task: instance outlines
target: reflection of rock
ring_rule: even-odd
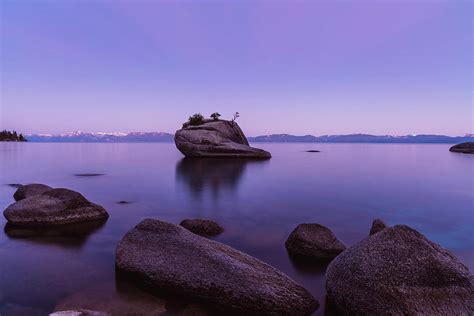
[[[200,219],[184,219],[180,224],[181,226],[194,233],[203,236],[214,236],[219,234],[223,232],[224,230],[219,224],[215,222],[210,220]]]
[[[116,253],[116,265],[118,269],[139,283],[152,288],[203,301],[225,310],[235,311],[241,314],[289,315],[308,315],[317,308],[318,304],[309,292],[278,270],[248,255],[228,246],[196,235],[179,226],[156,220],[148,219],[143,221],[125,235],[118,245]]]
[[[265,159],[271,158],[271,154],[264,150],[256,148],[250,147],[248,142],[244,134],[237,123],[223,120],[216,121],[210,120],[203,124],[196,126],[190,126],[185,124],[182,129],[178,130],[175,135],[175,143],[178,149],[187,157],[211,157],[234,158],[242,158]]]
[[[306,259],[323,260],[327,261],[334,258],[346,249],[345,245],[337,239],[333,232],[328,228],[322,225],[315,223],[309,224],[301,224],[296,227],[289,236],[285,243],[287,249],[291,256],[301,259]]]
[[[342,253],[331,262],[326,272],[326,286],[328,299],[338,310],[338,315],[472,315],[474,310],[474,289],[472,277],[468,269],[452,254],[447,250],[432,242],[415,230],[405,225],[397,225],[385,229],[366,238]]]
[[[82,308],[92,310],[102,311],[115,316],[126,315],[159,315],[166,311],[165,306],[165,300],[154,296],[135,287],[122,285],[119,290],[113,284],[107,284],[97,285],[85,289],[61,300],[55,308],[56,311]]]
[[[4,215],[10,223],[20,226],[39,227],[39,226],[60,225],[99,220],[104,220],[108,218],[108,214],[104,208],[89,201],[79,193],[68,189],[59,188],[49,190],[39,195],[35,195],[21,200],[8,206],[4,213]]]
[[[13,196],[16,201],[17,201],[30,197],[42,194],[52,189],[52,188],[46,185],[42,184],[30,184],[19,187]]]
[[[239,183],[248,165],[264,165],[268,162],[257,160],[227,159],[211,158],[202,159],[188,158],[183,158],[178,163],[176,167],[176,177],[178,181],[187,185],[194,194],[200,194],[206,190],[212,191],[214,195],[218,195],[221,190],[226,189],[234,190]]]
[[[86,242],[90,235],[101,228],[106,223],[105,219],[100,221],[95,221],[64,225],[48,226],[33,228],[35,227],[25,227],[14,225],[7,223],[4,228],[5,234],[11,238],[28,238],[28,242],[43,244],[52,244],[67,248],[70,247],[81,247]]]

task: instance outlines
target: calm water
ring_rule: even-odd
[[[0,315],[43,315],[57,307],[82,307],[92,309],[105,309],[119,313],[129,312],[141,306],[139,313],[180,310],[180,302],[166,303],[115,278],[114,254],[117,243],[126,232],[144,218],[156,218],[176,223],[185,218],[198,217],[216,220],[224,226],[225,232],[215,239],[248,253],[280,269],[311,291],[321,304],[316,314],[324,314],[324,267],[314,268],[296,265],[289,259],[284,246],[285,239],[296,225],[303,222],[316,222],[328,226],[348,246],[367,236],[373,218],[380,217],[390,224],[405,223],[417,229],[429,238],[454,252],[470,269],[474,272],[474,237],[472,232],[474,207],[474,155],[450,153],[447,145],[341,144],[258,144],[273,153],[271,161],[184,160],[173,144],[70,144],[0,143],[0,205],[3,209],[13,202],[14,188],[6,184],[39,182],[55,187],[66,187],[79,191],[92,201],[104,206],[111,216],[104,226],[91,228],[86,235],[36,238],[17,238],[15,232],[0,232]],[[101,173],[105,175],[94,177],[76,177],[77,173]],[[320,149],[322,153],[305,153],[309,149]],[[130,204],[117,204],[122,200],[130,201]],[[0,225],[4,226],[6,222],[2,215]]]

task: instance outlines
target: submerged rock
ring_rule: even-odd
[[[455,152],[470,154],[474,154],[474,142],[465,142],[452,146],[448,151]]]
[[[157,220],[146,219],[127,233],[119,243],[116,253],[116,265],[119,271],[151,289],[164,291],[213,304],[216,308],[241,314],[282,315],[308,315],[319,305],[309,292],[280,271],[248,255],[226,245],[198,236],[179,226]]]
[[[16,191],[13,196],[16,201],[17,201],[33,196],[39,195],[43,193],[52,189],[52,188],[46,185],[42,184],[27,184],[29,185],[24,185],[19,187]]]
[[[385,229],[363,240],[345,251],[329,264],[326,274],[326,285],[328,302],[338,309],[338,314],[347,315],[472,315],[474,311],[474,289],[471,276],[468,269],[452,254],[447,250],[432,242],[415,230],[405,225],[398,225]]]
[[[224,230],[219,224],[215,222],[210,220],[200,219],[184,219],[180,224],[181,226],[194,233],[203,236],[214,236],[219,234],[223,232]]]
[[[49,190],[39,195],[28,197],[10,205],[5,209],[4,214],[9,223],[20,226],[37,227],[41,226],[70,224],[98,220],[104,220],[108,218],[108,214],[104,208],[89,201],[79,193],[68,189],[60,188]]]
[[[370,231],[370,235],[372,235],[379,232],[388,227],[388,226],[383,220],[376,218],[373,222]]]
[[[70,310],[60,311],[49,314],[49,316],[112,316],[111,314],[99,311],[88,310],[84,309],[73,309],[75,310]]]
[[[315,223],[310,224],[301,224],[297,226],[289,236],[285,243],[285,245],[290,255],[296,258],[307,259],[326,260],[330,260],[334,258],[347,248],[341,241],[339,241],[330,229],[322,225]]]
[[[182,129],[178,130],[175,135],[175,142],[176,146],[185,156],[192,157],[219,157],[242,158],[267,159],[272,157],[270,153],[261,149],[250,147],[248,142],[244,134],[237,123],[223,120],[213,121],[215,120],[209,120],[198,126],[184,124]]]

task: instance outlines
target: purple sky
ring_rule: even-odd
[[[471,1],[315,1],[309,2],[287,1],[108,1],[102,0],[40,1],[6,1],[1,1],[1,82],[0,129],[15,129],[25,133],[81,131],[159,131],[174,132],[189,115],[198,112],[208,115],[216,110],[229,119],[234,111],[242,113],[238,121],[248,135],[279,133],[306,134],[344,134],[348,133],[401,134],[432,133],[454,135],[473,133],[472,72],[473,34],[472,29],[473,9]]]

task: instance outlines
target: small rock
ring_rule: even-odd
[[[75,174],[75,176],[82,177],[93,177],[105,175],[101,173],[78,173],[80,174]]]
[[[49,314],[49,316],[112,316],[111,314],[99,311],[88,310],[84,309],[73,309],[75,310],[60,311]]]
[[[449,150],[449,151],[454,152],[470,154],[474,154],[474,142],[465,142],[452,146]]]
[[[116,203],[120,204],[130,204],[131,202],[123,200],[122,200]]]
[[[52,188],[46,185],[42,184],[27,184],[29,185],[20,186],[16,191],[13,196],[16,201],[19,201],[28,197],[39,195],[43,193],[52,189]]]
[[[184,297],[203,301],[224,312],[236,312],[240,315],[308,315],[318,307],[318,303],[308,291],[280,271],[264,263],[253,257],[221,243],[194,234],[180,226],[147,218],[127,233],[119,243],[116,252],[116,266],[118,271],[135,281],[152,289],[176,294]]]
[[[14,188],[19,188],[23,185],[22,184],[14,183],[10,183],[8,184],[7,185]]]
[[[370,231],[370,235],[372,235],[379,232],[388,227],[388,226],[383,220],[376,218],[373,222]]]
[[[20,226],[36,227],[52,225],[60,225],[77,223],[98,220],[104,220],[108,218],[108,214],[104,208],[89,201],[79,193],[68,189],[60,188],[55,189],[51,189],[39,195],[32,196],[13,203],[5,209],[4,214],[9,223]]]
[[[417,231],[405,225],[395,225],[368,237],[345,251],[332,261],[329,265],[326,272],[326,282],[327,298],[331,305],[337,308],[339,315],[473,315],[474,309],[474,292],[473,279],[467,267],[462,264],[452,253],[429,240]]]
[[[308,150],[305,152],[312,153],[318,153],[321,151],[317,150]]]
[[[224,230],[219,224],[215,222],[210,220],[200,219],[184,219],[180,224],[181,226],[194,233],[203,236],[214,236],[219,234],[223,232]]]
[[[285,245],[290,255],[296,258],[306,259],[327,260],[331,260],[345,250],[346,246],[340,241],[336,237],[330,229],[322,225],[315,223],[309,224],[301,224],[297,226],[289,236],[285,243]]]

